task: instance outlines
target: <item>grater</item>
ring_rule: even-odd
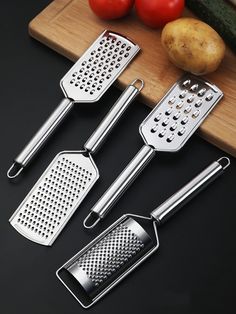
[[[89,215],[85,218],[84,223],[85,228],[92,228],[102,219],[103,219],[115,203],[134,180],[155,155],[157,151],[170,152],[175,152],[181,149],[182,147],[219,101],[223,97],[223,93],[214,85],[207,81],[189,74],[187,74],[172,87],[140,125],[139,132],[144,140],[145,144],[133,159],[93,207]]]
[[[158,249],[159,245],[159,241],[157,231],[157,227],[165,221],[211,182],[221,175],[230,164],[230,160],[226,157],[223,157],[211,164],[186,185],[153,211],[151,213],[150,217],[146,217],[132,214],[126,214],[121,217],[83,249],[57,270],[57,276],[64,285],[76,299],[84,308],[90,307],[108,292],[132,271]]]
[[[64,151],[59,153],[53,160],[15,212],[9,220],[13,227],[20,233],[27,238],[37,243],[44,245],[52,245],[52,244],[84,198],[88,193],[99,177],[99,172],[93,160],[92,156],[118,121],[130,104],[138,95],[144,84],[142,80],[137,79],[128,86],[92,135],[84,145],[84,150],[80,151]]]
[[[56,109],[16,158],[7,173],[9,179],[17,177],[20,173],[30,162],[50,136],[69,113],[73,107],[75,103],[92,103],[98,101],[110,86],[127,66],[140,49],[138,45],[122,35],[108,30],[105,30],[86,51],[60,81],[60,86],[65,96]]]

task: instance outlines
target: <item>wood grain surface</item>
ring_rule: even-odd
[[[139,44],[142,50],[132,63],[128,67],[119,78],[116,83],[119,88],[123,88],[135,78],[141,78],[145,80],[145,87],[142,92],[140,100],[151,107],[153,107],[175,81],[182,75],[182,71],[171,64],[161,46],[160,39],[161,30],[154,30],[144,26],[138,19],[134,13],[127,17],[116,21],[105,21],[101,20],[94,15],[89,8],[87,0],[55,0],[29,23],[29,32],[31,36],[75,62],[104,29],[110,29],[121,33],[129,37]],[[224,97],[201,126],[198,132],[203,138],[236,157],[236,56],[228,49],[227,49],[225,58],[219,68],[216,72],[205,77],[211,81],[219,87],[224,93]],[[185,10],[184,15],[191,15],[189,11]]]

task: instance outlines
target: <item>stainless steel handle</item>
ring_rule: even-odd
[[[99,220],[104,218],[112,207],[125,191],[155,155],[155,151],[151,146],[144,145],[141,149],[136,155],[133,159],[121,173],[113,183],[93,207],[90,213],[84,221],[84,227],[89,229],[94,227],[98,222]]]
[[[136,79],[126,88],[122,94],[97,128],[85,144],[84,147],[88,152],[94,153],[101,145],[107,136],[120,119],[123,114],[128,107],[137,96],[141,90],[143,88],[144,84],[143,80]]]
[[[32,159],[40,149],[57,127],[64,119],[71,110],[73,106],[74,102],[70,99],[64,98],[55,110],[49,117],[33,137],[30,141],[24,148],[18,156],[14,159],[14,163],[12,165],[9,169],[7,173],[8,178],[14,178],[18,176],[25,166],[27,166]]]
[[[181,207],[189,201],[197,194],[218,177],[230,164],[230,160],[226,157],[223,157],[216,161],[211,164],[192,180],[177,192],[158,207],[151,212],[151,216],[160,224],[163,223],[179,210]]]

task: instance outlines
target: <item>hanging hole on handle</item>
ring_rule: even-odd
[[[224,156],[217,160],[217,161],[222,167],[224,171],[230,164],[230,159],[227,157]]]
[[[85,218],[83,222],[83,226],[87,229],[91,229],[94,228],[101,219],[96,213],[92,212],[90,212],[86,218]]]
[[[21,165],[16,162],[14,162],[11,166],[7,172],[7,176],[10,180],[11,179],[15,178],[22,172],[23,168]]]
[[[140,91],[143,89],[144,85],[144,81],[141,79],[136,79],[129,85],[132,85],[138,89]]]

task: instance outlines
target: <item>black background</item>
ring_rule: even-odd
[[[1,261],[0,274],[1,294],[0,313],[15,314],[81,313],[85,312],[55,277],[55,270],[98,234],[102,229],[98,229],[91,233],[85,232],[82,226],[82,221],[91,207],[143,144],[137,130],[139,125],[150,109],[136,102],[130,109],[112,135],[94,158],[102,176],[55,243],[51,248],[40,246],[25,239],[10,226],[8,219],[56,153],[63,150],[82,148],[85,141],[120,94],[117,89],[111,88],[98,103],[77,106],[63,125],[16,183],[9,182],[6,177],[6,172],[12,160],[56,106],[62,96],[59,86],[59,80],[71,66],[71,62],[29,37],[27,31],[28,22],[50,2],[49,0],[2,1],[0,22],[1,42],[1,102],[0,125],[1,146],[0,161],[0,183],[1,199],[0,222]],[[159,230],[160,248],[158,252],[91,309],[89,313],[166,313],[235,313],[236,252],[235,248],[236,230],[235,185],[236,163],[232,157],[232,165],[224,175],[192,201],[177,215]],[[226,154],[195,135],[181,151],[175,154],[161,154],[157,156],[118,203],[100,228],[104,229],[124,212],[147,214],[210,163]]]

